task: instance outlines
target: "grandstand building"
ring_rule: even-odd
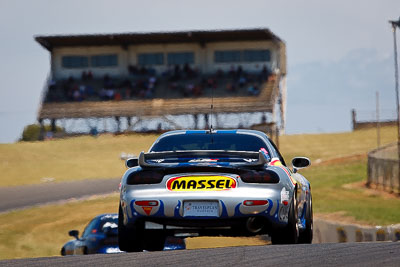
[[[150,122],[156,121],[156,129],[187,128],[205,128],[214,120],[214,128],[222,128],[251,127],[248,117],[237,114],[250,114],[259,116],[258,125],[265,131],[270,131],[277,127],[284,132],[285,122],[286,88],[286,51],[284,42],[269,30],[263,28],[258,29],[140,33],[85,35],[74,35],[36,36],[36,41],[51,53],[51,71],[43,89],[42,100],[38,114],[38,122],[50,120],[53,127],[59,124],[69,132],[73,132],[74,120],[86,120],[87,132],[94,129],[98,131],[136,131],[150,128]],[[113,119],[113,127],[105,127],[104,122]]]

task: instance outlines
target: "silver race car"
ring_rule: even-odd
[[[121,180],[118,231],[119,248],[124,251],[161,250],[166,237],[174,235],[215,236],[247,236],[265,234],[271,235],[272,244],[312,243],[313,223],[312,200],[310,183],[296,171],[310,165],[309,158],[297,157],[292,160],[293,170],[289,169],[274,143],[263,132],[248,130],[222,130],[200,131],[174,131],[165,133],[158,138],[147,153],[140,153],[139,158],[126,160],[128,169]]]

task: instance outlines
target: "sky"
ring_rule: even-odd
[[[286,134],[338,132],[351,130],[350,112],[352,108],[359,110],[368,120],[375,108],[375,94],[379,91],[380,105],[385,114],[392,114],[395,108],[393,37],[388,20],[400,18],[400,0],[338,0],[332,1],[310,0],[274,1],[249,0],[245,1],[227,0],[180,1],[176,0],[125,1],[121,0],[105,1],[72,0],[66,1],[44,0],[27,1],[17,0],[0,0],[0,143],[14,143],[21,135],[24,126],[35,122],[45,80],[50,70],[50,58],[48,52],[33,40],[35,35],[111,33],[162,31],[229,29],[267,27],[287,43],[288,67],[288,98]]]

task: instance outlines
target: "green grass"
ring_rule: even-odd
[[[344,212],[347,216],[352,217],[357,221],[374,225],[383,225],[396,224],[400,223],[400,197],[387,197],[381,194],[370,194],[368,190],[362,186],[356,187],[345,187],[345,185],[366,181],[366,159],[347,162],[316,166],[310,168],[302,171],[302,174],[308,178],[311,183],[312,187],[314,210],[315,213],[325,213]]]
[[[24,210],[16,211],[0,214],[0,259],[52,256],[60,255],[60,251],[63,244],[74,237],[67,236],[69,230],[76,229],[82,232],[86,224],[95,216],[102,213],[118,213],[118,193],[105,198],[103,197],[97,199],[77,202],[72,202],[61,205],[52,205],[41,207],[37,207]]]
[[[97,138],[87,136],[74,138],[41,142],[23,142],[12,144],[0,144],[0,186],[9,186],[41,183],[43,178],[54,178],[56,182],[86,179],[105,178],[112,178],[121,177],[125,169],[124,163],[120,158],[121,152],[138,154],[141,151],[147,151],[156,138],[156,135],[137,135],[121,136],[103,135]]]
[[[61,246],[74,237],[68,236],[68,231],[75,229],[81,233],[89,221],[94,217],[102,213],[117,213],[119,194],[114,194],[110,196],[77,202],[72,202],[62,205],[52,205],[11,212],[0,215],[0,259],[8,259],[32,257],[60,256]],[[259,245],[266,244],[266,241],[256,238],[236,238],[228,237],[224,238],[208,237],[190,238],[187,243],[187,249],[228,246]]]
[[[351,132],[324,134],[285,135],[280,138],[280,149],[288,164],[290,159],[295,156],[307,156],[313,161],[319,159],[323,160],[358,154],[364,154],[377,147],[376,129],[368,129]],[[397,140],[397,127],[385,127],[381,129],[381,146],[398,141]]]
[[[158,135],[143,135],[136,134],[119,136],[103,135],[96,138],[89,136],[41,142],[23,142],[12,144],[0,144],[0,186],[9,186],[41,183],[43,178],[55,178],[54,182],[88,179],[121,177],[125,169],[124,164],[120,159],[121,152],[137,153],[147,151]],[[376,131],[372,129],[353,132],[324,134],[287,135],[280,138],[281,151],[289,163],[293,156],[308,156],[311,160],[336,158],[347,155],[365,153],[376,147]],[[396,128],[392,127],[381,128],[382,144],[387,144],[396,141]]]

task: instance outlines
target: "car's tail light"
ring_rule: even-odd
[[[146,184],[154,184],[161,183],[163,176],[164,176],[162,172],[158,171],[140,171],[132,173],[128,176],[126,183],[129,185]]]
[[[242,181],[246,183],[279,183],[280,180],[278,174],[273,171],[267,170],[263,170],[259,171],[255,170],[248,170],[240,175]]]
[[[266,200],[245,200],[243,203],[243,205],[248,206],[259,206],[268,204],[268,201]]]
[[[135,201],[135,205],[142,206],[158,206],[159,204],[160,203],[156,200],[147,200],[143,201]]]

